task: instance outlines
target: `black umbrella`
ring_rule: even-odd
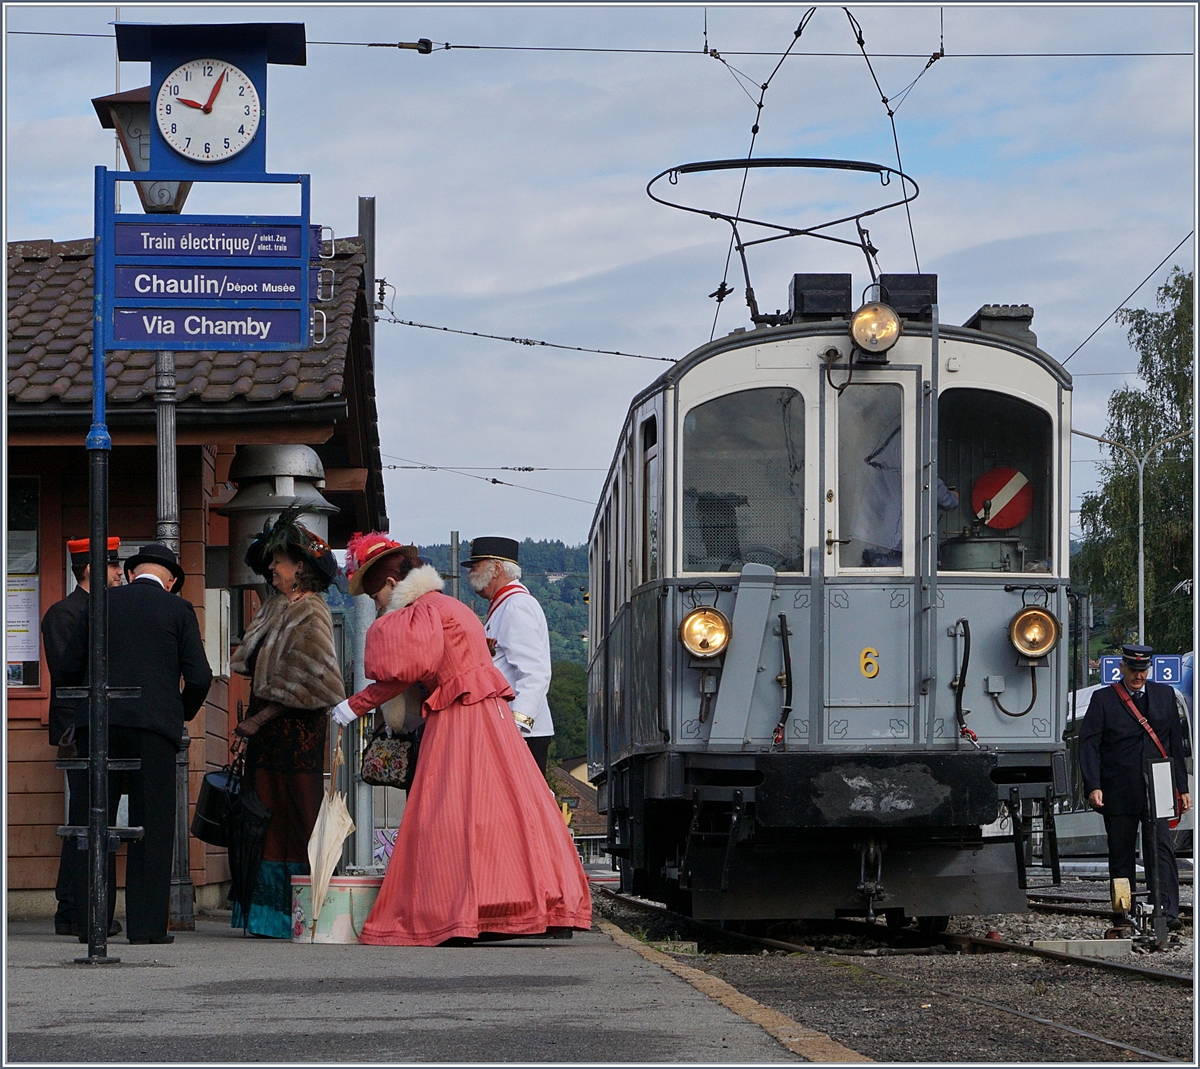
[[[228,851],[231,876],[230,899],[241,905],[244,920],[248,923],[249,911],[262,857],[267,828],[273,812],[264,805],[252,787],[245,787],[230,808],[227,827]]]

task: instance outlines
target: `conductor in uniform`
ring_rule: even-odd
[[[169,943],[175,938],[167,932],[176,812],[176,757],[181,745],[183,724],[194,717],[203,704],[211,682],[211,673],[193,606],[176,595],[186,576],[173,551],[164,544],[150,543],[125,563],[128,585],[113,590],[108,597],[109,682],[112,687],[140,687],[140,697],[110,702],[109,754],[114,758],[140,758],[140,771],[124,773],[131,826],[144,826],[144,838],[129,843],[126,876],[126,917],[130,944]],[[82,682],[87,675],[88,631],[86,614],[64,654],[63,667],[67,681]],[[76,868],[75,901],[87,901],[85,864]]]
[[[1142,856],[1144,869],[1149,873],[1149,835],[1157,836],[1159,899],[1170,930],[1179,930],[1179,877],[1168,819],[1150,820],[1144,762],[1163,758],[1158,745],[1123,700],[1126,693],[1171,760],[1175,787],[1181,797],[1181,813],[1190,808],[1182,729],[1173,688],[1147,680],[1153,652],[1151,646],[1125,645],[1119,667],[1122,681],[1097,690],[1092,696],[1079,737],[1079,760],[1085,793],[1091,806],[1103,815],[1108,842],[1110,879],[1127,878],[1132,889],[1135,884],[1135,845],[1139,824],[1142,830]]]
[[[42,618],[41,631],[50,680],[49,740],[60,758],[77,757],[75,711],[83,699],[59,699],[55,691],[62,682],[62,655],[82,615],[86,613],[90,588],[90,538],[67,541],[67,548],[76,585],[70,594],[50,607]],[[55,890],[57,905],[54,921],[56,935],[79,935],[84,931],[86,909],[75,910],[72,892],[72,865],[80,852],[75,839],[63,839],[58,877]],[[85,826],[88,821],[89,787],[87,770],[68,770],[68,825]],[[110,537],[107,542],[107,568],[106,585],[111,588],[121,585],[121,568],[119,557],[120,537]],[[110,856],[110,890],[115,891],[115,856]],[[111,923],[109,935],[118,934],[121,925]],[[110,814],[110,824],[115,818],[115,803]]]
[[[510,703],[513,715],[541,771],[545,774],[549,747],[555,732],[547,697],[552,675],[547,621],[539,602],[519,580],[522,574],[518,561],[519,542],[501,537],[482,537],[471,541],[471,556],[461,564],[469,569],[467,579],[472,589],[490,602],[485,625],[485,633],[494,664],[513,689],[515,696]]]

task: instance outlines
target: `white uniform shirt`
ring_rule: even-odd
[[[543,610],[535,597],[519,582],[502,594],[502,600],[490,614],[485,627],[495,665],[513,689],[515,696],[510,704],[514,711],[533,718],[534,725],[527,735],[531,737],[551,736],[554,731],[547,695],[551,679],[551,662],[547,623]]]

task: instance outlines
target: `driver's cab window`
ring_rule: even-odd
[[[690,409],[683,420],[683,554],[685,571],[739,571],[745,562],[767,564],[779,571],[802,571],[804,554],[804,404],[800,393],[788,388],[771,387],[745,390],[716,398]]]
[[[842,392],[838,402],[838,467],[840,554],[840,568],[900,568],[903,563],[904,506],[903,453],[903,391],[897,384],[855,384]]]
[[[938,400],[938,472],[939,476],[938,565],[941,572],[1052,572],[1051,544],[1053,452],[1050,415],[1035,406],[1008,395],[982,389],[958,388],[945,391]]]

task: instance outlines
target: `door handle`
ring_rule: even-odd
[[[834,546],[839,545],[850,544],[851,539],[837,539],[833,538],[833,530],[828,528],[825,542],[827,549],[827,554],[832,555]]]

